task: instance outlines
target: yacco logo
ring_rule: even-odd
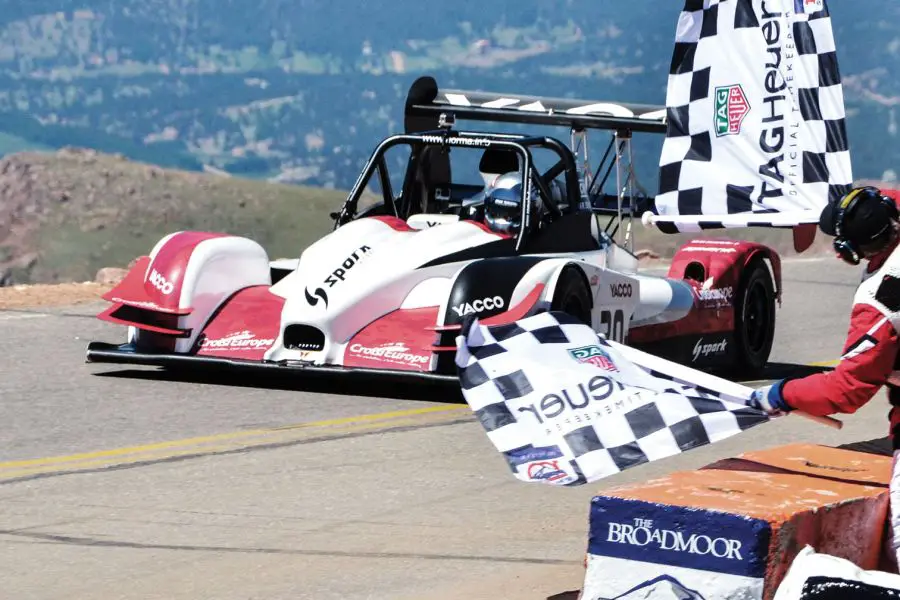
[[[617,284],[610,284],[610,289],[612,297],[617,298],[628,298],[632,297],[633,292],[631,283],[619,283]]]
[[[596,345],[592,345],[568,350],[568,352],[577,362],[591,364],[607,371],[616,371],[618,370],[611,358],[603,349]]]
[[[174,291],[174,287],[173,283],[169,281],[154,268],[151,271],[148,281],[164,295],[169,295]]]
[[[454,311],[459,317],[474,313],[480,313],[487,310],[501,309],[505,307],[505,302],[503,298],[498,296],[476,300],[470,303],[468,302],[452,307]]]
[[[690,554],[742,561],[741,549],[742,545],[741,541],[724,537],[713,537],[705,535],[690,534],[680,531],[654,528],[652,520],[644,519],[635,519],[633,524],[609,522],[608,527],[607,542],[643,547],[647,547],[676,552],[685,552]]]
[[[743,121],[750,110],[749,102],[741,86],[737,85],[723,86],[715,88],[715,128],[717,137],[740,134]]]
[[[704,358],[712,354],[713,355],[723,354],[727,348],[727,340],[725,337],[719,342],[703,344],[703,338],[701,338],[694,347],[693,352],[693,362],[696,362],[699,358],[704,357]]]
[[[355,251],[341,263],[341,266],[337,268],[324,280],[323,285],[317,288],[311,293],[307,287],[305,290],[305,296],[308,303],[313,306],[318,305],[320,298],[324,303],[326,309],[329,301],[325,287],[329,288],[333,287],[340,281],[344,281],[346,275],[359,261],[364,256],[370,252],[371,247],[364,245]]]

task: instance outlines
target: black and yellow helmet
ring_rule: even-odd
[[[835,236],[834,247],[843,260],[851,264],[859,264],[864,252],[876,252],[887,245],[891,238],[892,222],[898,220],[898,209],[896,203],[874,186],[864,186],[852,189],[836,203],[828,206],[823,212],[820,221],[820,227],[824,232]]]

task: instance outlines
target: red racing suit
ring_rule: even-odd
[[[890,507],[890,528],[885,540],[885,551],[895,572],[900,564],[900,357],[898,353],[900,324],[900,246],[896,245],[870,261],[854,297],[848,334],[840,362],[833,371],[787,381],[781,387],[781,397],[787,405],[811,414],[823,416],[838,413],[853,413],[872,399],[882,386],[887,386],[890,406],[888,435],[893,448],[892,471],[889,489]]]
[[[900,449],[900,363],[898,353],[900,346],[900,247],[895,245],[880,256],[871,259],[854,297],[848,334],[841,359],[833,371],[786,381],[781,390],[782,399],[790,406],[813,415],[823,416],[838,413],[854,413],[869,401],[883,386],[887,386],[891,407],[889,415],[890,424],[888,434],[895,450]]]

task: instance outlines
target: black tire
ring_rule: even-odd
[[[735,302],[735,325],[734,336],[737,352],[733,366],[735,373],[742,377],[749,378],[760,376],[767,363],[774,342],[776,314],[774,285],[769,271],[763,260],[753,260],[741,278]]]
[[[550,310],[563,312],[590,326],[591,323],[592,296],[581,274],[573,267],[566,267],[561,274],[556,287]]]

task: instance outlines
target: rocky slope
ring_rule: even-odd
[[[295,255],[331,225],[326,213],[340,206],[344,196],[340,192],[250,181],[209,174],[171,170],[89,150],[67,149],[54,153],[23,153],[11,155],[0,161],[0,286],[20,283],[92,280],[100,267],[127,265],[135,256],[147,253],[161,236],[185,228],[230,232],[255,238],[277,255]]]
[[[296,257],[310,243],[331,231],[333,223],[327,213],[339,209],[347,195],[341,191],[255,181],[219,175],[168,169],[90,150],[69,148],[53,153],[17,153],[0,160],[0,287],[28,283],[46,283],[92,281],[103,267],[125,267],[136,257],[147,253],[162,236],[183,229],[218,231],[249,237],[263,244],[271,257]],[[635,248],[640,256],[669,258],[677,248],[695,236],[689,234],[667,235],[644,228],[638,221],[634,223]],[[787,256],[793,254],[791,232],[760,229],[743,231],[716,231],[704,237],[739,237],[768,243]],[[829,240],[821,237],[816,248],[808,253],[827,251]]]

